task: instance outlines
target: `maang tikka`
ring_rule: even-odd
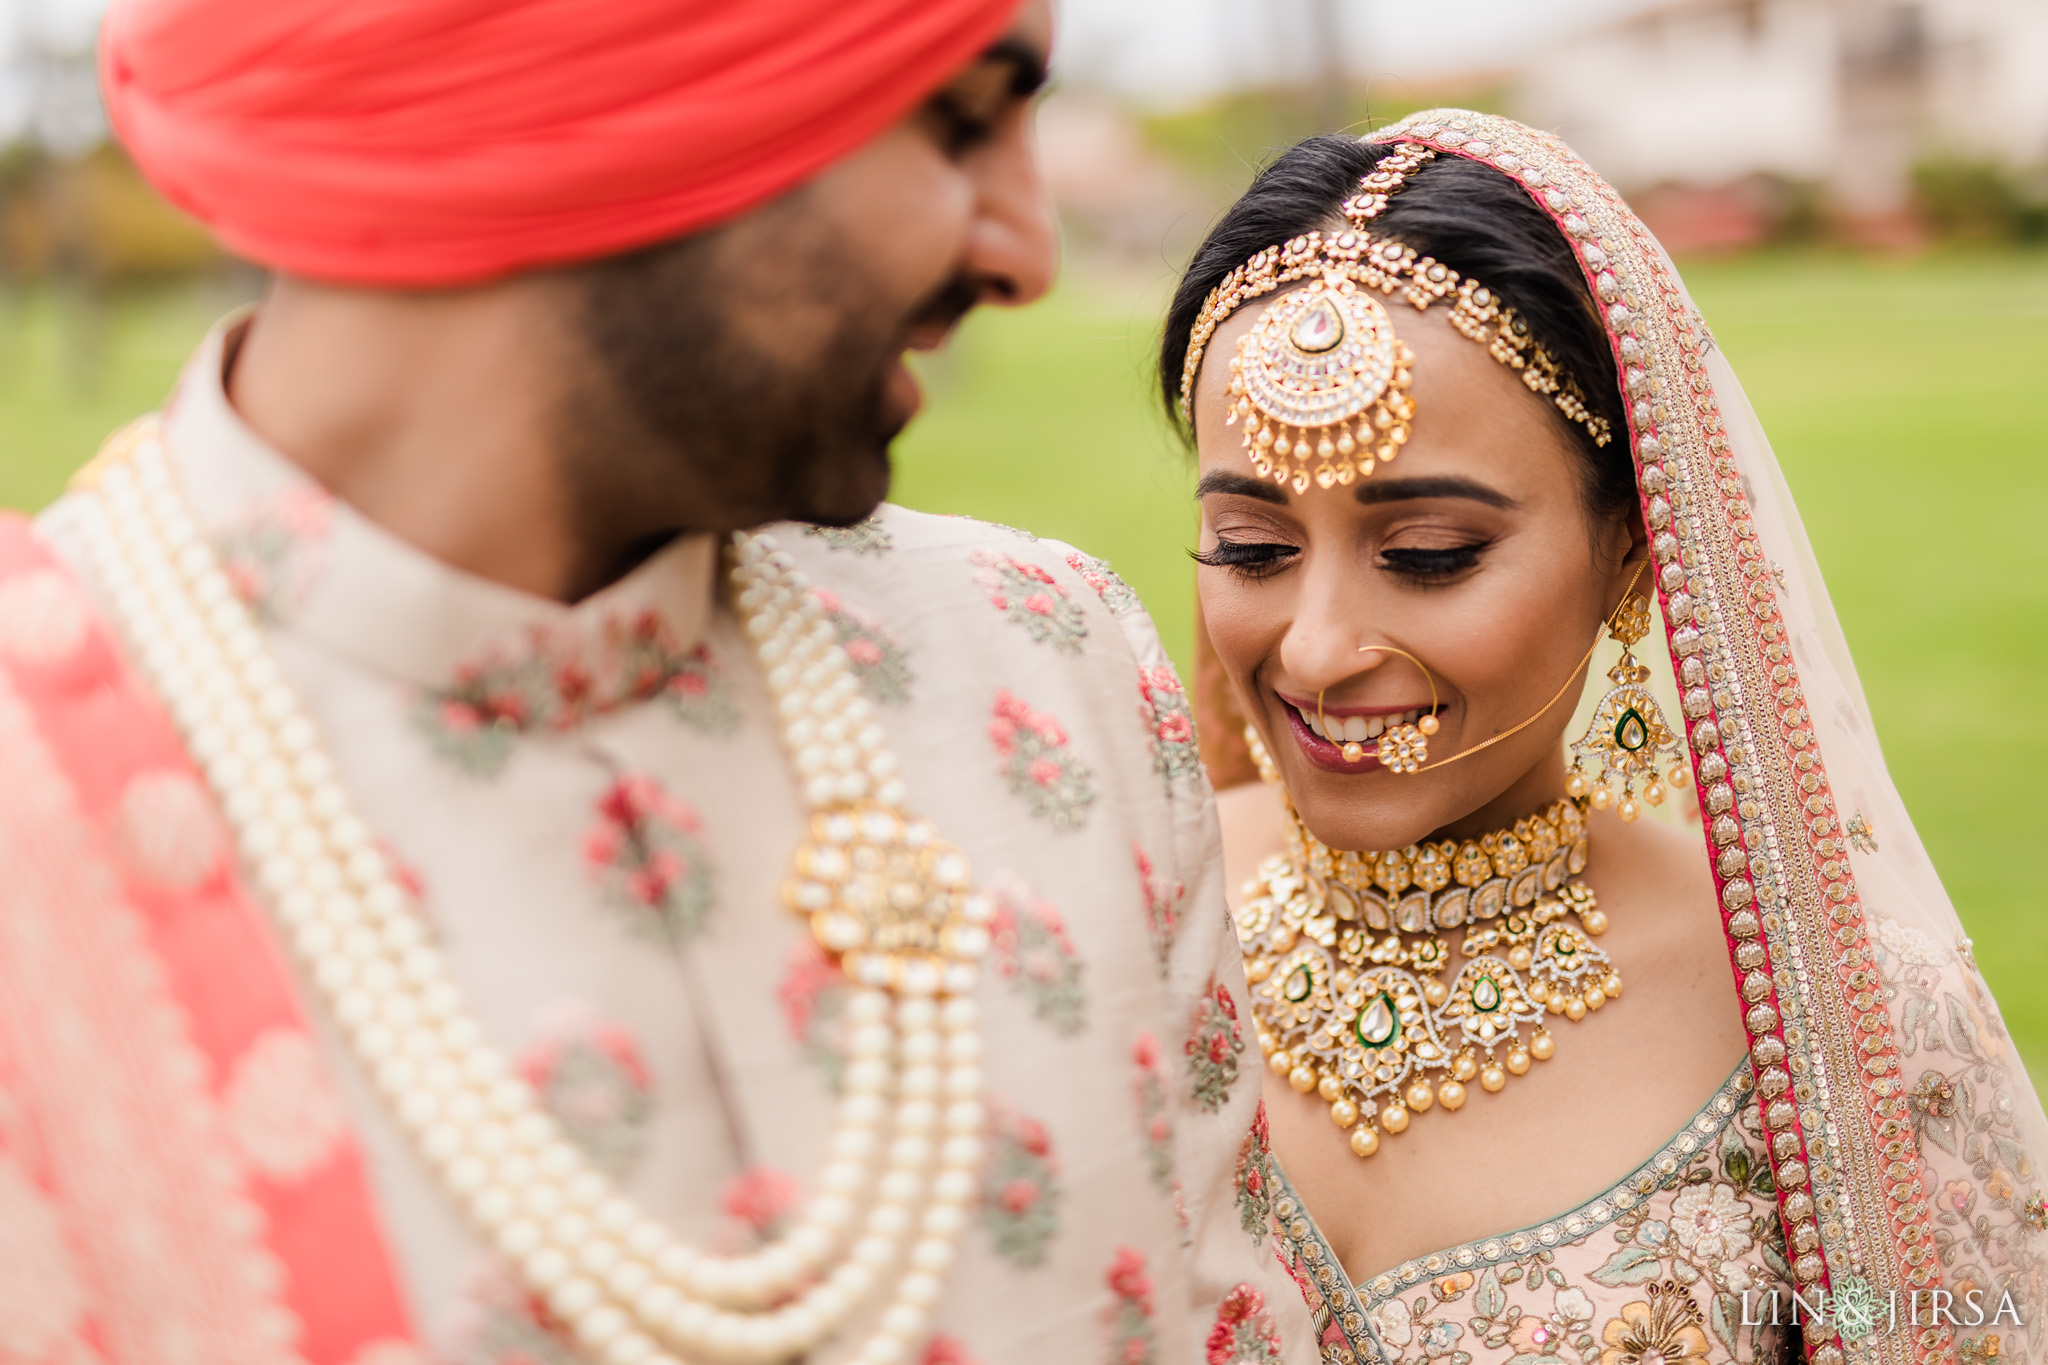
[[[1665,782],[1677,788],[1690,780],[1677,740],[1647,684],[1651,671],[1634,658],[1631,647],[1650,631],[1651,609],[1647,598],[1634,591],[1633,583],[1608,623],[1609,632],[1623,647],[1621,658],[1607,674],[1612,686],[1600,700],[1585,735],[1571,745],[1572,760],[1565,785],[1569,796],[1588,797],[1594,809],[1614,808],[1625,823],[1639,818],[1635,784],[1643,780],[1642,799],[1652,806],[1661,804],[1667,793]],[[1668,759],[1670,766],[1660,779],[1659,769]]]
[[[1309,283],[1275,303],[1239,341],[1231,360],[1227,424],[1243,423],[1245,447],[1258,474],[1299,492],[1348,484],[1394,458],[1409,438],[1416,405],[1409,393],[1415,354],[1396,334],[1382,298],[1402,297],[1420,313],[1439,301],[1452,301],[1451,325],[1487,350],[1604,446],[1611,436],[1607,422],[1590,411],[1579,388],[1533,338],[1524,322],[1488,288],[1395,240],[1376,239],[1366,232],[1410,174],[1437,154],[1421,144],[1401,143],[1380,160],[1341,207],[1349,228],[1329,234],[1315,231],[1263,249],[1212,288],[1190,333],[1180,392],[1182,418],[1190,416],[1193,388],[1207,344],[1220,324],[1246,302],[1303,280]]]

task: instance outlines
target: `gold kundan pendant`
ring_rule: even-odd
[[[1305,287],[1279,298],[1239,341],[1232,362],[1230,421],[1243,420],[1245,445],[1258,474],[1304,493],[1313,484],[1326,489],[1371,473],[1377,463],[1391,460],[1408,438],[1415,405],[1407,393],[1415,354],[1396,335],[1383,303],[1341,273],[1331,269]]]

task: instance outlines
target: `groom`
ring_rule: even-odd
[[[936,347],[976,303],[1028,303],[1047,289],[1055,249],[1027,129],[1049,42],[1047,7],[1008,0],[413,0],[338,8],[310,0],[116,0],[103,29],[103,82],[115,127],[147,176],[275,282],[199,347],[163,412],[123,432],[38,525],[0,528],[0,1355],[34,1361],[635,1362],[788,1356],[881,1362],[1314,1360],[1312,1328],[1267,1239],[1276,1196],[1209,810],[1178,684],[1144,613],[1101,561],[1018,532],[886,507],[890,443],[919,405],[903,353]],[[952,1041],[925,1054],[916,994],[904,995],[901,1084],[875,1091],[883,1015],[840,967],[838,929],[800,917],[838,828],[805,810],[858,795],[927,819],[972,869],[956,944],[988,943],[972,1012],[941,1010]],[[887,1113],[906,1135],[944,1115],[946,1142],[897,1136],[879,1186],[851,1179]],[[903,854],[876,876],[945,879],[950,864]],[[728,557],[728,533],[766,527],[777,554]],[[903,1194],[951,1162],[924,1206]]]

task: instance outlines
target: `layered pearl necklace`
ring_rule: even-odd
[[[924,1337],[974,1191],[985,1123],[975,982],[992,906],[970,888],[967,860],[903,810],[904,784],[829,620],[791,560],[765,535],[734,536],[735,602],[765,672],[812,818],[784,897],[849,975],[849,1065],[817,1191],[787,1234],[749,1255],[714,1256],[681,1244],[640,1212],[568,1141],[500,1051],[488,1044],[392,870],[336,778],[314,730],[181,498],[152,423],[124,432],[81,478],[81,540],[130,646],[214,790],[279,929],[375,1088],[451,1196],[579,1343],[605,1365],[680,1365],[676,1354],[770,1361],[810,1351],[879,1306],[854,1360],[879,1365],[907,1360]]]

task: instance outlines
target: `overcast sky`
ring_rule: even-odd
[[[1383,82],[1512,67],[1549,44],[1612,16],[1648,7],[1650,0],[1342,0],[1056,0],[1061,13],[1057,67],[1068,84],[1106,86],[1154,106],[1186,105],[1233,87],[1312,78],[1314,67],[1312,5],[1333,5],[1345,66],[1353,77]],[[18,60],[26,50],[78,51],[88,47],[105,0],[0,0],[0,123],[22,101]]]

